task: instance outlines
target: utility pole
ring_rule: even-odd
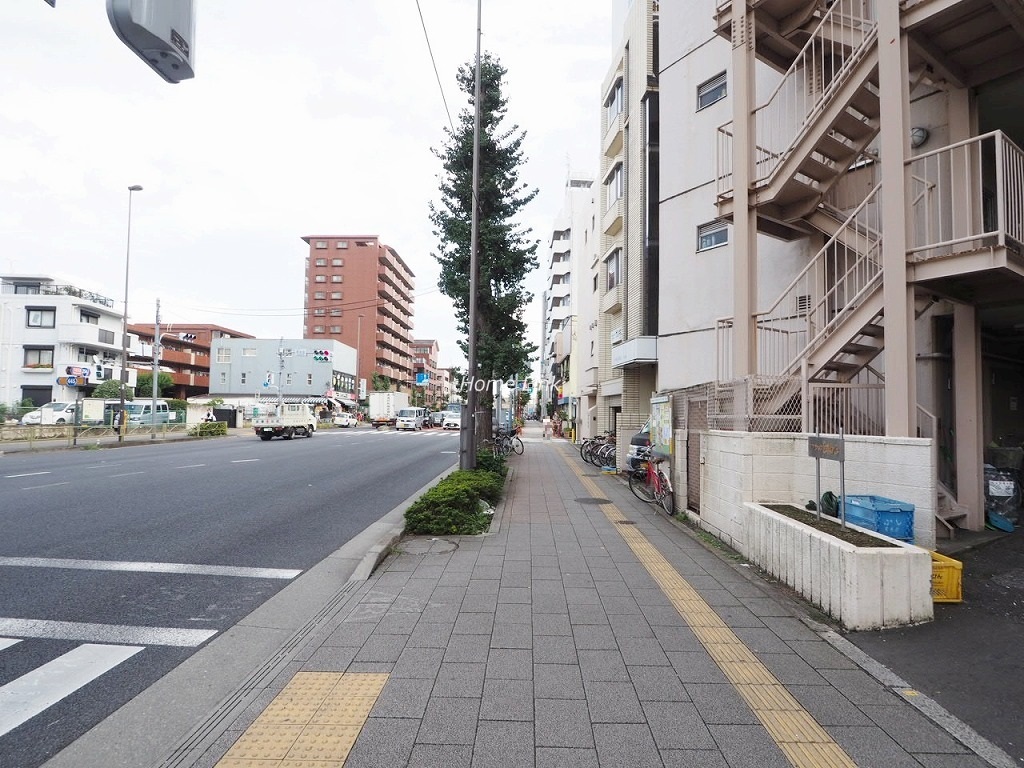
[[[151,439],[156,439],[156,421],[158,390],[158,378],[161,334],[160,329],[160,301],[157,297],[156,304],[156,312],[154,330],[154,336],[152,352],[152,405],[151,409],[152,425]]]
[[[279,355],[278,395],[278,414],[282,413],[283,409],[283,388],[284,378],[285,358],[292,356],[292,350],[283,348],[283,337],[280,343],[278,355]]]
[[[467,340],[469,388],[467,394],[468,419],[462,419],[460,438],[460,468],[468,470],[476,467],[476,414],[478,395],[476,384],[477,378],[477,327],[478,252],[479,208],[478,204],[480,167],[481,81],[481,34],[482,0],[477,0],[476,62],[474,99],[475,114],[474,123],[472,176],[472,203],[469,289],[468,304],[468,336]]]

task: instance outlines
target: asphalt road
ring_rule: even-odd
[[[223,439],[152,444],[108,449],[6,454],[0,462],[0,765],[36,767],[234,624],[457,461],[458,433],[381,433],[364,430],[325,430],[308,439],[262,441],[246,433]]]
[[[846,635],[849,640],[930,697],[1024,765],[1024,704],[1020,695],[1024,665],[1024,528],[975,550],[956,556],[963,564],[963,603],[935,605],[935,621],[919,626]]]

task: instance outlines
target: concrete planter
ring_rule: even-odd
[[[934,615],[931,591],[932,567],[930,553],[925,549],[889,538],[862,528],[857,529],[896,545],[892,547],[857,547],[754,503],[745,503],[742,515],[743,537],[734,543],[743,556],[798,592],[807,600],[841,623],[845,629],[862,630],[912,624],[932,620]]]

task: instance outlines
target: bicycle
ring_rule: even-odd
[[[629,486],[634,495],[641,500],[649,503],[658,502],[667,514],[671,516],[675,515],[673,493],[670,480],[667,474],[658,466],[667,459],[663,456],[654,455],[650,448],[642,448],[639,452],[637,458],[640,463],[629,475]]]
[[[518,455],[522,455],[524,451],[524,445],[519,437],[520,428],[516,427],[511,430],[507,430],[499,427],[495,433],[495,442],[506,455],[513,452]]]
[[[614,433],[611,429],[592,437],[585,438],[579,446],[580,457],[586,462],[591,463],[590,454],[606,443],[610,440],[614,440]]]

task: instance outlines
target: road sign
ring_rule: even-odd
[[[76,376],[88,378],[91,372],[89,368],[77,366],[67,366],[65,371],[68,376]]]
[[[58,377],[56,380],[57,384],[63,386],[74,387],[78,386],[79,382],[79,377],[75,376],[67,376],[63,377]],[[84,381],[81,383],[85,383]]]
[[[429,373],[416,373],[416,386],[423,386],[429,383]]]

